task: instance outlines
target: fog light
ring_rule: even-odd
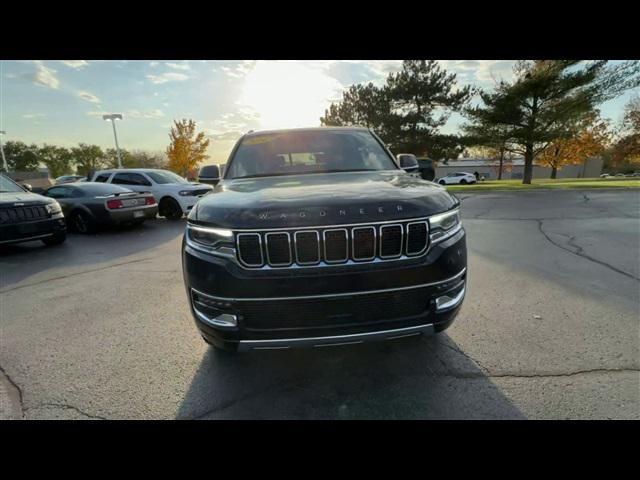
[[[218,315],[215,317],[211,318],[194,308],[196,315],[204,322],[216,327],[237,327],[237,319],[236,315],[225,313]]]
[[[446,295],[436,298],[436,311],[441,311],[450,309],[455,307],[459,305],[462,301],[464,297],[465,291],[465,285],[461,289],[456,292],[452,292]]]

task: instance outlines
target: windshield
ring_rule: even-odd
[[[3,175],[0,175],[0,193],[10,192],[15,193],[13,192],[25,193],[24,189],[23,189],[11,180]]]
[[[395,170],[397,167],[391,158],[370,132],[349,130],[327,130],[325,131],[298,131],[278,132],[248,136],[240,144],[231,160],[226,179],[267,176],[352,171]]]
[[[168,171],[148,171],[144,172],[157,184],[180,183],[189,183],[188,181],[176,174],[172,172]]]

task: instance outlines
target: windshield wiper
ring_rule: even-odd
[[[376,169],[367,169],[363,168],[361,169],[334,169],[322,170],[314,172],[309,172],[312,173],[330,173],[349,172],[357,172],[372,171],[376,171]]]
[[[252,178],[267,177],[282,176],[293,175],[316,174],[330,173],[351,172],[378,171],[375,169],[329,169],[327,170],[323,170],[303,172],[272,173],[256,174],[249,175],[237,177],[233,177],[233,179],[241,179]]]
[[[252,178],[267,177],[280,176],[293,175],[296,173],[265,173],[261,174],[255,174],[243,176],[235,177],[232,178],[234,179],[241,179]]]

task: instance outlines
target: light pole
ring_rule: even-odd
[[[8,172],[8,167],[5,156],[3,148],[1,135],[5,135],[7,133],[4,131],[0,131],[0,152],[2,157],[3,165],[5,172]]]
[[[110,120],[112,124],[115,141],[117,153],[118,161],[118,168],[120,169],[122,168],[122,164],[120,151],[118,143],[117,135],[116,131],[115,122],[116,119],[122,120],[122,114],[108,114],[103,116],[103,120],[108,121]]]

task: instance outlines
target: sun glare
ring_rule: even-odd
[[[249,108],[257,114],[261,129],[296,127],[319,126],[321,117],[331,101],[339,97],[342,87],[339,82],[325,73],[321,63],[302,63],[291,61],[261,61],[246,75],[242,92],[238,102],[239,106]]]

